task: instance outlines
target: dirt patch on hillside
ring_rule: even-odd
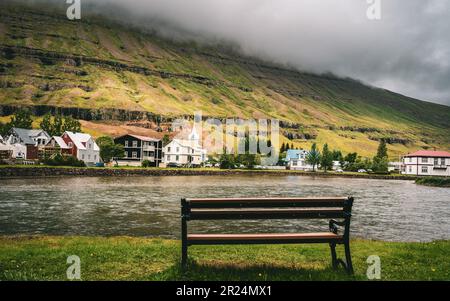
[[[114,122],[102,123],[80,120],[83,129],[89,132],[96,138],[105,135],[116,137],[127,134],[131,134],[151,137],[158,138],[162,138],[166,133],[162,132],[158,132],[153,129],[149,129],[137,126],[128,125],[124,123]]]

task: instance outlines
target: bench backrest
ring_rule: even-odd
[[[350,218],[353,202],[353,197],[319,197],[299,198],[287,197],[289,198],[273,197],[267,198],[206,198],[182,199],[182,216],[187,220],[208,220],[231,219],[301,219],[312,218],[317,219]]]

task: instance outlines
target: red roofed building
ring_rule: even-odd
[[[421,150],[404,156],[403,159],[402,174],[425,176],[450,176],[450,152],[442,151],[437,151]]]

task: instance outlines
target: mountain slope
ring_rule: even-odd
[[[282,120],[285,134],[290,133],[297,145],[308,147],[313,140],[322,143],[328,142],[334,147],[367,155],[373,153],[380,138],[389,138],[391,154],[396,155],[417,148],[450,148],[450,107],[421,101],[381,89],[370,87],[351,79],[342,79],[329,75],[317,75],[299,72],[254,59],[240,56],[222,47],[216,46],[201,46],[190,43],[180,43],[167,40],[93,16],[84,16],[80,22],[68,22],[63,11],[0,3],[0,105],[18,105],[98,109],[119,108],[132,111],[144,111],[165,116],[175,116],[192,113],[197,110],[202,110],[204,115],[221,117],[276,118]]]

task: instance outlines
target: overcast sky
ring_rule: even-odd
[[[143,24],[165,24],[158,28],[166,34],[176,34],[178,30],[188,31],[193,39],[203,39],[229,41],[239,45],[243,53],[294,66],[301,70],[317,72],[332,72],[338,75],[352,77],[373,85],[385,88],[420,99],[450,105],[450,0],[381,0],[381,20],[374,21],[367,18],[368,0],[104,0],[81,0],[83,5],[94,2],[102,5],[117,4],[121,9],[114,9],[123,20],[133,21]],[[109,10],[101,9],[107,15]],[[132,17],[127,13],[134,13]]]

